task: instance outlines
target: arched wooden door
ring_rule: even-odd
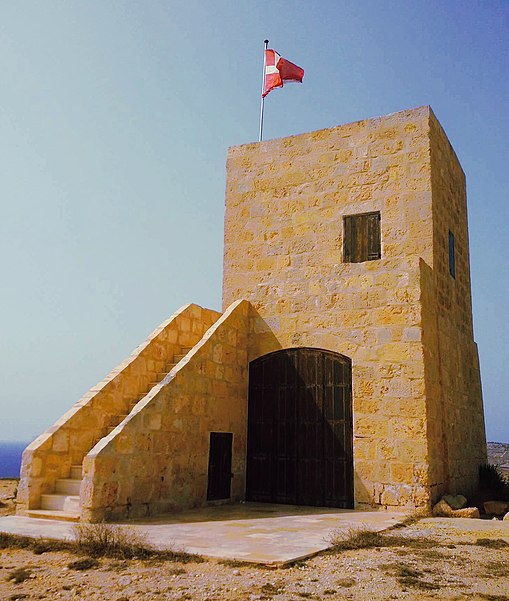
[[[296,348],[273,352],[250,363],[249,371],[249,395],[246,499],[252,501],[318,506],[353,508],[352,386],[351,381],[351,359],[338,354],[313,348]]]

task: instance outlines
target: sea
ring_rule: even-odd
[[[18,478],[20,473],[21,460],[22,452],[30,442],[6,442],[0,441],[0,478]],[[498,443],[488,442],[488,462],[493,463],[500,466],[504,472],[509,476],[509,443]]]
[[[6,442],[0,441],[0,478],[19,478],[22,452],[29,443],[27,442]]]

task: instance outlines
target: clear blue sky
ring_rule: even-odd
[[[488,438],[509,443],[508,284],[507,252],[509,213],[509,3],[505,0],[391,1],[204,1],[27,0],[0,4],[0,407],[0,440],[26,440],[40,433],[137,346],[158,323],[189,301],[220,308],[226,147],[256,140],[263,40],[306,70],[304,83],[270,93],[266,103],[266,138],[304,132],[430,103],[445,129],[467,174],[475,328],[481,360]]]

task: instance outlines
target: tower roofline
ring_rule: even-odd
[[[430,105],[422,105],[417,107],[394,112],[386,115],[380,115],[336,125],[327,128],[323,128],[316,130],[274,138],[260,142],[250,142],[238,145],[228,147],[228,153],[237,149],[255,147],[269,147],[273,143],[279,142],[282,140],[296,138],[318,134],[322,132],[330,131],[351,126],[358,126],[363,123],[367,125],[371,123],[375,124],[384,118],[384,120],[397,117],[413,118],[420,113],[423,117],[430,116],[441,126]]]

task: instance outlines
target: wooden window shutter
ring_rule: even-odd
[[[344,216],[344,225],[343,262],[362,262],[381,258],[380,212],[374,212],[372,213]]]
[[[381,246],[380,223],[380,213],[377,212],[366,215],[367,221],[367,260],[376,260],[381,258]]]
[[[344,232],[343,255],[343,262],[353,262],[352,257],[353,239],[352,230],[353,220],[353,216],[345,216],[344,219]]]

